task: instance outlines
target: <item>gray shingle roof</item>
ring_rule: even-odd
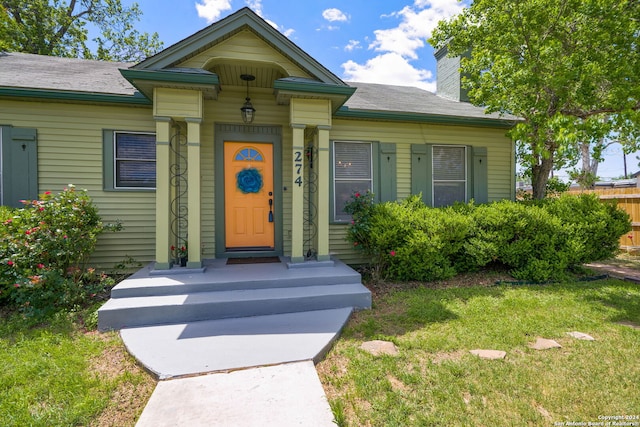
[[[0,51],[0,87],[13,87],[35,89],[71,91],[125,95],[133,95],[137,90],[119,73],[119,68],[128,68],[134,64],[113,62],[97,61],[10,52],[6,53]]]
[[[12,52],[6,53],[0,51],[0,87],[11,88],[21,88],[121,95],[134,95],[137,91],[121,74],[119,69],[132,67],[133,63],[123,63],[64,58]],[[354,82],[348,82],[349,85],[358,89],[345,104],[350,110],[359,110],[385,112],[412,113],[456,117],[492,119],[501,118],[498,114],[486,115],[483,109],[467,103],[444,99],[430,92],[413,87]],[[502,119],[514,119],[511,115]]]
[[[352,86],[357,87],[356,91],[345,104],[349,109],[358,110],[425,114],[431,115],[491,119],[501,119],[514,120],[513,116],[501,116],[497,114],[485,114],[484,109],[465,102],[458,102],[441,97],[427,91],[414,87],[355,82],[346,82]]]

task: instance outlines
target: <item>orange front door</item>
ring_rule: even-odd
[[[225,235],[225,245],[227,250],[274,250],[274,211],[275,207],[273,193],[273,145],[268,143],[224,142]]]

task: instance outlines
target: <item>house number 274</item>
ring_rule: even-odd
[[[302,176],[302,171],[303,163],[302,152],[300,151],[295,151],[294,154],[294,166],[296,177],[294,183],[301,187],[303,183]]]

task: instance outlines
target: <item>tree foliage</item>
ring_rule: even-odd
[[[440,22],[429,43],[438,48],[448,45],[450,55],[459,55],[471,51],[471,56],[462,60],[463,83],[468,90],[471,102],[486,107],[489,112],[511,113],[524,119],[510,133],[518,145],[519,160],[532,176],[534,198],[543,198],[550,171],[569,165],[580,157],[580,144],[596,144],[612,134],[629,151],[637,150],[640,140],[640,0],[477,0],[461,14],[447,21]]]
[[[157,33],[141,33],[134,28],[134,24],[139,21],[142,13],[136,2],[129,7],[124,7],[120,0],[0,0],[0,50],[14,51],[55,56],[115,61],[136,62],[156,53],[163,45]],[[100,34],[89,41],[89,29],[94,29]]]

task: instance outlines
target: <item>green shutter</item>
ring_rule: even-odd
[[[432,183],[431,179],[432,175],[431,146],[424,144],[413,144],[411,147],[411,194],[417,194],[421,193],[423,202],[428,206],[432,206]]]
[[[103,189],[107,191],[114,190],[115,175],[114,166],[114,146],[113,142],[114,134],[114,130],[103,130]]]
[[[2,183],[3,205],[18,207],[24,206],[18,201],[37,199],[38,195],[37,150],[37,130],[33,128],[24,128],[2,127]]]
[[[488,175],[487,152],[487,147],[472,147],[472,184],[473,190],[472,197],[476,203],[488,203]]]
[[[379,161],[380,165],[379,170],[380,175],[379,198],[380,202],[392,201],[396,201],[397,197],[397,183],[396,160],[396,144],[390,143],[379,143]]]

